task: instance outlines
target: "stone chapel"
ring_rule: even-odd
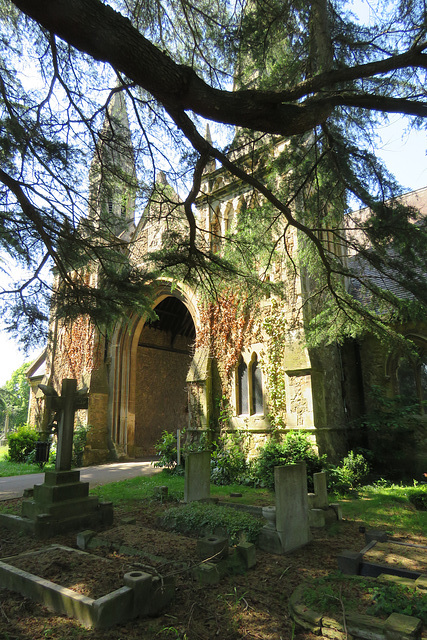
[[[272,297],[261,300],[252,317],[238,317],[239,294],[234,290],[215,308],[204,303],[197,288],[160,278],[153,284],[156,321],[130,314],[120,318],[109,336],[102,335],[84,316],[71,325],[52,319],[48,344],[45,351],[28,372],[31,388],[29,423],[41,427],[44,419],[43,395],[36,385],[42,382],[60,389],[62,378],[76,378],[79,387],[86,385],[90,393],[88,410],[79,412],[78,419],[82,424],[90,425],[84,459],[85,464],[153,456],[155,444],[163,431],[174,432],[185,429],[190,438],[203,432],[224,428],[241,432],[252,456],[271,434],[300,428],[309,434],[321,452],[336,460],[347,452],[352,422],[369,409],[369,387],[373,384],[382,386],[388,394],[402,393],[410,386],[420,399],[427,398],[427,334],[425,322],[404,329],[420,348],[420,357],[415,363],[387,351],[373,339],[349,340],[344,344],[309,350],[304,343],[304,300],[308,284],[299,276],[288,277],[285,264],[275,263],[270,277],[282,281],[288,292],[286,305]],[[116,213],[116,226],[111,231],[123,244],[135,264],[142,264],[147,253],[160,247],[165,228],[184,224],[180,199],[160,172],[149,203],[137,222],[135,212],[136,180],[121,184],[119,172],[107,188],[102,183],[101,161],[120,166],[127,176],[136,177],[128,118],[123,98],[118,91],[112,102],[90,171],[89,217],[97,224],[103,224],[103,210]],[[251,191],[212,161],[205,172],[197,205],[198,226],[205,231],[207,242],[214,251],[222,236],[232,230],[242,209],[250,204]],[[427,188],[407,196],[427,214]],[[296,232],[288,231],[288,247],[297,256],[298,240]],[[426,452],[419,449],[413,464],[422,468],[427,459]],[[121,129],[121,145],[115,143],[114,126]]]

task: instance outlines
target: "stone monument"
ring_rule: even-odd
[[[186,458],[185,471],[184,502],[188,503],[190,502],[209,499],[210,495],[210,451],[204,451],[200,452],[190,452]]]
[[[305,461],[300,463],[274,467],[275,487],[275,522],[264,527],[260,534],[258,543],[260,548],[271,553],[282,554],[287,553],[307,544],[311,538],[308,515],[307,474]]]
[[[96,496],[89,496],[89,482],[80,482],[80,471],[71,469],[72,459],[74,416],[77,410],[87,408],[88,404],[87,389],[77,390],[77,381],[73,379],[63,379],[60,396],[52,387],[40,385],[41,390],[49,399],[50,408],[55,411],[58,424],[58,440],[55,470],[46,470],[44,484],[34,486],[31,497],[22,502],[22,517],[0,515],[0,523],[9,528],[22,529],[39,537],[47,538],[63,531],[86,528],[104,524],[111,524],[113,519],[112,503],[101,503]]]

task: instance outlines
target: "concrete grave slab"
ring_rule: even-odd
[[[37,551],[3,559],[0,563],[0,579],[2,587],[17,592],[42,604],[55,613],[75,618],[87,628],[106,628],[119,623],[124,623],[133,618],[146,615],[158,615],[174,597],[174,584],[171,578],[161,580],[144,572],[134,571],[123,575],[123,586],[99,598],[95,599],[82,595],[70,589],[18,568],[7,562],[19,557],[36,553],[45,553],[52,549],[58,549],[83,556],[90,557],[86,552],[59,545],[52,545]],[[106,558],[98,558],[99,561],[108,562]]]

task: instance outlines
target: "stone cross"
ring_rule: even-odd
[[[74,420],[74,415],[77,410],[88,408],[88,392],[87,387],[77,390],[77,379],[63,379],[60,397],[53,387],[40,384],[39,387],[44,394],[50,401],[50,408],[58,413],[58,438],[56,462],[55,467],[56,471],[71,471]]]

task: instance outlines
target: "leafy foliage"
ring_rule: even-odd
[[[417,510],[427,511],[427,490],[421,490],[417,492],[413,492],[409,495],[409,499],[411,503],[415,506]]]
[[[255,467],[255,474],[262,485],[272,490],[274,489],[274,467],[279,466],[296,463],[304,461],[307,466],[307,472],[308,490],[313,492],[313,473],[321,471],[325,462],[325,457],[320,457],[316,452],[306,434],[299,431],[294,431],[285,435],[282,442],[270,439],[263,448],[260,449]]]
[[[187,533],[192,533],[196,532],[200,535],[205,535],[209,532],[212,533],[218,528],[224,529],[229,537],[232,544],[238,543],[243,536],[249,542],[255,542],[261,530],[264,525],[264,521],[249,514],[232,509],[216,505],[197,502],[178,507],[174,507],[165,512],[161,519],[163,526]]]
[[[19,426],[24,424],[27,420],[29,399],[29,384],[25,374],[32,362],[27,362],[13,372],[10,378],[0,390],[0,422],[5,424],[7,415],[9,419],[9,429],[12,430]]]
[[[403,191],[372,151],[389,114],[404,114],[410,128],[424,128],[426,76],[425,9],[423,2],[383,0],[374,3],[370,25],[351,13],[344,2],[257,1],[252,3],[186,2],[185,9],[173,2],[107,2],[70,0],[59,14],[54,0],[16,0],[2,5],[0,113],[0,248],[24,269],[1,292],[6,303],[2,321],[23,341],[43,339],[48,315],[51,284],[48,267],[53,266],[62,284],[55,298],[55,311],[61,319],[87,313],[100,325],[109,324],[124,312],[151,313],[151,284],[159,275],[204,286],[214,297],[237,278],[241,285],[267,281],[275,265],[290,260],[295,275],[307,274],[312,290],[308,307],[312,342],[340,340],[367,330],[395,337],[396,320],[425,317],[427,234],[423,217],[396,199]],[[134,197],[143,208],[153,195],[160,168],[176,192],[184,195],[180,204],[164,192],[162,214],[156,218],[166,220],[162,246],[145,262],[132,260],[121,209],[131,208]],[[224,169],[225,182],[238,184],[238,192],[244,194],[240,219],[226,231],[198,221],[192,208],[202,191],[201,181],[205,168],[213,169],[213,160]],[[120,168],[102,122],[115,120],[110,108],[117,92],[129,97],[135,166],[130,166],[129,140],[117,135],[122,150],[127,146],[128,171]],[[106,178],[97,219],[93,192],[87,194],[87,167],[94,154],[100,164],[92,174]],[[345,233],[342,216],[348,209],[348,195],[368,210],[362,220],[348,217],[350,233]],[[216,131],[217,144],[200,134],[199,117],[224,126]],[[118,183],[125,184],[128,200],[107,204]],[[294,256],[289,228],[298,232],[300,256]],[[388,279],[397,284],[398,295],[382,284]],[[31,88],[24,74],[30,68],[36,79]],[[270,160],[261,159],[261,146],[273,152]],[[181,226],[171,223],[180,207]],[[347,248],[357,258],[346,261]],[[88,284],[86,273],[97,276]]]
[[[211,483],[218,485],[226,485],[234,483],[241,484],[245,484],[249,481],[251,465],[248,462],[244,434],[236,432],[225,433],[221,436],[213,443],[211,459]]]
[[[72,465],[75,467],[80,467],[83,465],[83,461],[84,449],[86,444],[88,433],[92,427],[89,425],[79,425],[74,429],[73,436],[73,444]]]
[[[373,471],[384,478],[395,479],[401,479],[404,474],[410,472],[406,463],[413,455],[416,449],[416,439],[417,417],[420,411],[419,401],[412,401],[398,395],[387,397],[381,387],[373,385],[371,388],[372,410],[356,421],[354,425],[364,439],[364,446],[372,464]]]
[[[366,608],[366,614],[381,617],[396,613],[420,618],[425,624],[427,620],[427,597],[423,591],[396,583],[386,582],[363,578],[359,576],[346,576],[336,573],[325,577],[316,579],[304,592],[304,602],[306,606],[323,613],[341,613],[343,606],[348,613],[358,608],[361,600],[370,594],[372,604]]]
[[[356,489],[364,484],[367,479],[370,469],[369,465],[362,454],[351,451],[343,459],[339,465],[326,465],[328,477],[328,490],[340,493],[345,493],[351,489]]]
[[[8,444],[8,458],[13,462],[26,462],[31,453],[35,450],[36,443],[39,439],[39,434],[32,428],[27,425],[23,425],[14,432],[8,434],[7,438]]]
[[[158,461],[155,462],[154,466],[159,467],[164,467],[170,471],[174,470],[177,464],[177,439],[176,434],[163,430],[161,437],[155,445],[156,454],[160,456]]]

